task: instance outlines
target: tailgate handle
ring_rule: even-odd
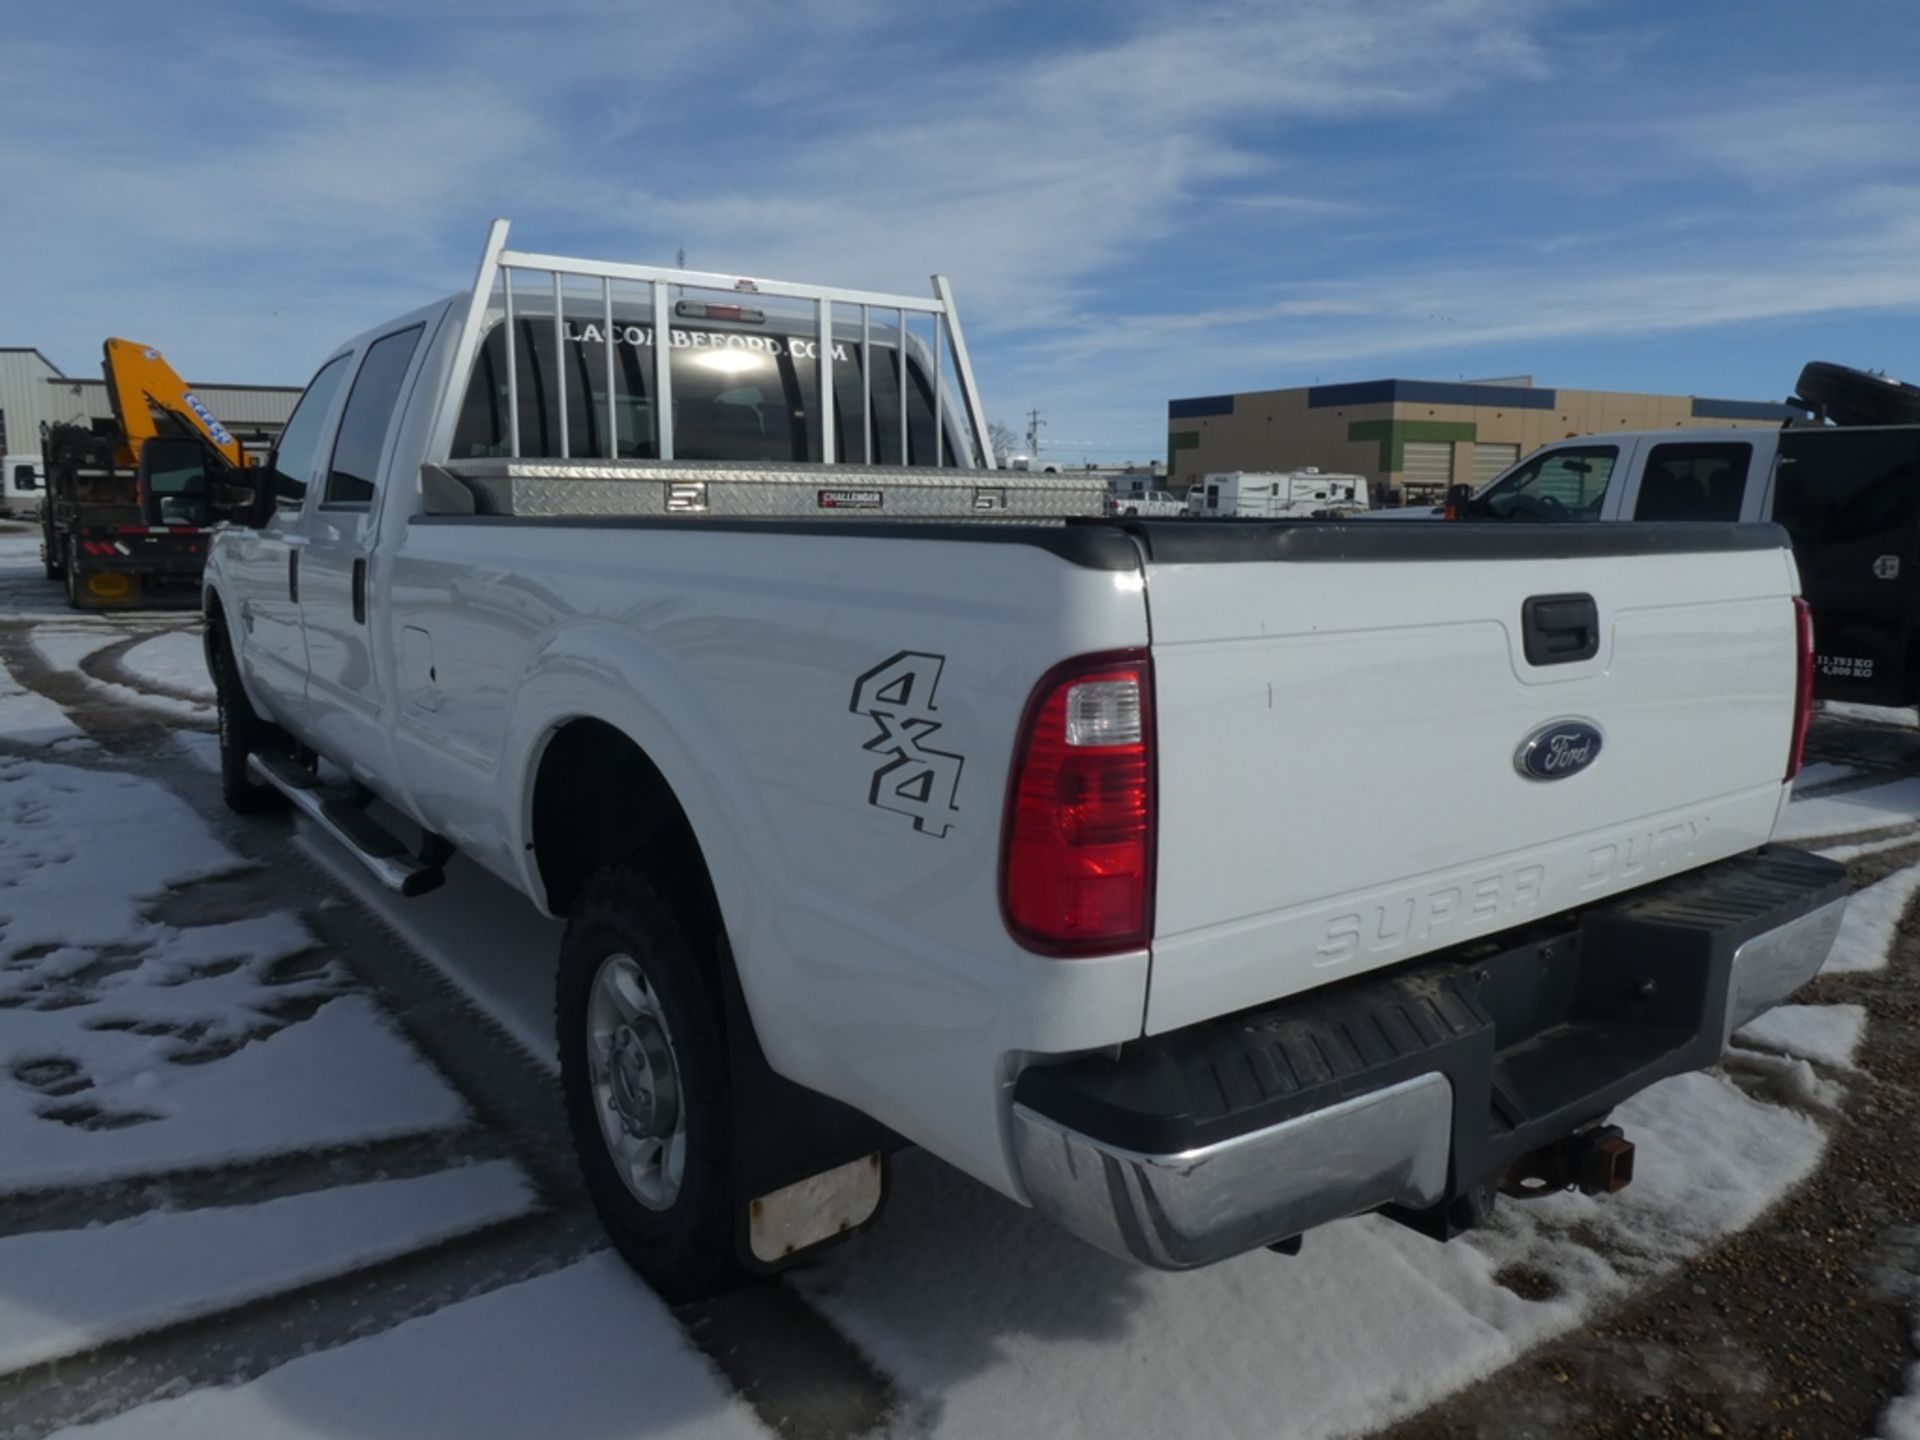
[[[1597,604],[1589,594],[1558,594],[1529,597],[1523,604],[1523,635],[1525,656],[1530,665],[1541,666],[1577,662],[1595,657],[1599,648],[1599,627]]]

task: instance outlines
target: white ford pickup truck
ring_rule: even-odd
[[[1609,1110],[1658,1078],[1715,1063],[1731,1032],[1817,971],[1840,923],[1846,876],[1834,863],[1769,844],[1805,737],[1810,638],[1785,537],[1772,525],[1400,526],[1109,518],[1098,480],[993,470],[964,341],[943,282],[929,300],[513,252],[497,222],[473,289],[372,329],[326,358],[262,472],[250,522],[219,533],[205,575],[206,648],[219,695],[223,792],[242,812],[293,804],[402,894],[431,887],[457,849],[567,923],[557,971],[557,1027],[567,1113],[589,1192],[618,1248],[669,1296],[707,1294],[862,1226],[881,1205],[890,1153],[914,1143],[1104,1249],[1162,1268],[1199,1266],[1378,1210],[1443,1240],[1481,1217],[1495,1190],[1618,1189],[1633,1157]]]

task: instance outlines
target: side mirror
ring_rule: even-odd
[[[1467,484],[1453,484],[1446,489],[1443,514],[1445,519],[1454,520],[1463,518],[1472,495],[1472,486]]]
[[[28,463],[15,466],[13,478],[14,488],[21,491],[39,490],[40,484],[34,467]]]
[[[272,466],[272,456],[266,462],[248,468],[240,472],[251,491],[244,522],[249,528],[262,529],[272,520],[278,509],[278,498],[275,482],[277,473]]]

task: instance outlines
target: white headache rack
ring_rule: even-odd
[[[447,456],[459,416],[460,403],[486,336],[497,289],[504,306],[508,457],[523,458],[515,318],[516,290],[530,307],[551,305],[556,355],[580,339],[567,329],[568,280],[598,280],[606,395],[600,447],[605,459],[617,460],[615,285],[644,287],[652,337],[672,337],[673,289],[726,292],[739,300],[770,299],[810,304],[816,334],[817,392],[811,402],[822,464],[835,464],[835,363],[850,339],[836,343],[836,327],[858,326],[862,445],[848,463],[873,465],[873,332],[875,324],[894,326],[901,352],[898,375],[899,456],[908,456],[908,369],[905,358],[911,320],[931,321],[935,464],[941,459],[947,419],[944,410],[944,359],[950,351],[976,468],[995,468],[995,459],[958,316],[945,277],[933,275],[931,297],[918,297],[507,249],[508,221],[497,218],[491,225],[453,358],[455,383],[437,420],[430,453]],[[657,461],[675,460],[672,345],[665,339],[650,344],[652,399]],[[553,367],[560,456],[576,458],[567,433],[568,364]],[[582,300],[577,286],[570,303]]]

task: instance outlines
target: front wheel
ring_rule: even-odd
[[[620,1254],[667,1300],[681,1303],[733,1288],[748,1278],[734,1248],[733,1130],[724,1023],[717,979],[641,869],[631,862],[605,867],[587,880],[572,910],[561,949],[556,1010],[563,1091],[570,1132],[590,1200]]]
[[[271,739],[274,729],[254,711],[240,681],[231,647],[223,630],[214,629],[209,637],[208,656],[215,691],[222,798],[230,810],[240,814],[269,813],[284,808],[286,798],[251,772],[247,758]]]

